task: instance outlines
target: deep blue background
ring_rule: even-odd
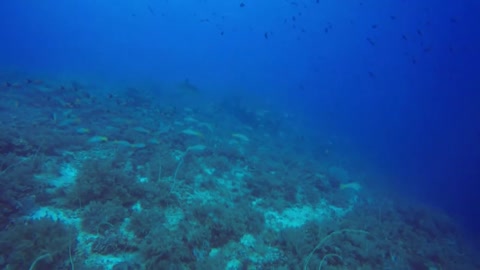
[[[78,78],[101,81],[109,84],[162,85],[174,84],[188,78],[201,88],[219,95],[233,91],[243,91],[279,105],[284,111],[305,116],[311,135],[330,134],[349,139],[351,149],[388,177],[379,181],[414,198],[423,200],[446,209],[474,232],[479,228],[480,132],[480,10],[478,1],[408,1],[388,1],[372,0],[358,1],[311,0],[295,1],[243,1],[245,7],[240,7],[241,1],[186,0],[170,1],[111,1],[75,0],[69,1],[1,1],[0,6],[0,60],[3,70],[19,70],[45,76]]]

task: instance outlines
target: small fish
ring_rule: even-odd
[[[329,22],[328,22],[326,27],[324,28],[324,32],[327,33],[332,29],[333,29],[333,25]]]
[[[267,39],[269,38],[269,36],[268,32],[265,32],[264,34],[264,38]]]
[[[205,147],[207,146],[200,144],[192,146],[191,146],[187,148],[187,151],[203,151],[207,148]]]
[[[33,79],[32,82],[32,84],[39,85],[43,84],[43,81],[39,79]]]
[[[51,118],[54,123],[57,123],[57,118],[58,120],[57,115],[55,112],[51,114]]]
[[[352,189],[356,191],[358,191],[362,188],[360,183],[356,182],[351,182],[349,183],[341,184],[340,187],[341,190],[348,189]]]
[[[160,144],[160,141],[157,139],[153,138],[147,141],[150,143],[153,144]]]
[[[369,37],[368,36],[366,40],[371,44],[369,45],[375,46],[375,42]]]
[[[77,128],[76,131],[78,134],[86,134],[90,133],[90,130],[88,128],[80,127],[81,128]]]
[[[131,144],[130,147],[135,148],[145,148],[146,146],[146,144],[142,143],[134,143],[136,144]]]
[[[88,143],[98,143],[107,142],[108,140],[109,139],[105,136],[97,136],[99,135],[91,137],[88,141]]]
[[[131,146],[130,142],[123,140],[115,140],[113,143],[116,145],[122,146],[129,147]]]
[[[246,135],[238,133],[233,133],[232,136],[233,137],[240,140],[245,142],[249,142],[250,140]]]
[[[190,129],[186,129],[182,131],[183,134],[190,135],[198,137],[204,137],[204,136],[201,132],[194,130]]]
[[[140,133],[147,134],[151,133],[151,131],[143,127],[137,126],[139,127],[134,127],[133,130],[136,131]]]
[[[241,8],[245,7],[245,3],[241,2],[240,5],[240,7],[243,7]]]
[[[187,117],[186,118],[185,116],[184,121],[193,123],[197,123],[200,122],[196,119],[190,116]]]
[[[191,83],[188,78],[184,80],[184,82],[179,85],[179,88],[182,92],[191,94],[195,94],[200,92],[199,88]]]
[[[154,16],[156,16],[155,12],[151,6],[149,4],[147,7],[150,13]]]

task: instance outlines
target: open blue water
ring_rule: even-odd
[[[127,269],[125,265],[150,269],[228,269],[298,269],[349,269],[362,263],[366,269],[480,269],[474,256],[461,257],[443,250],[441,255],[432,246],[445,246],[453,239],[472,254],[478,253],[480,237],[480,2],[472,0],[447,1],[309,0],[248,1],[232,0],[48,1],[1,1],[0,8],[0,153],[1,203],[3,240],[22,239],[35,227],[18,229],[19,224],[48,219],[61,220],[75,229],[63,250],[50,250],[49,244],[29,246],[38,251],[20,255],[22,247],[1,244],[0,269],[74,269]],[[79,198],[97,192],[66,178],[71,172],[81,178],[85,160],[106,160],[122,153],[123,166],[92,170],[99,173],[118,168],[134,182],[158,173],[159,186],[149,186],[147,190],[163,190],[161,195],[139,196],[137,191],[107,195],[102,191],[92,198]],[[131,218],[145,219],[155,213],[161,216],[153,224],[166,224],[163,232],[154,232],[150,223],[143,234],[127,228]],[[373,252],[347,258],[353,247],[338,248],[350,240],[385,247],[383,256]],[[114,204],[119,219],[95,219],[95,230],[85,225],[86,211],[96,212]],[[263,216],[259,224],[246,224],[241,228],[230,228],[230,223],[218,225],[217,220],[253,219],[257,215]],[[131,234],[130,244],[99,243],[95,235],[110,239]],[[167,232],[176,240],[165,240],[163,251],[143,239],[156,239]],[[333,232],[347,234],[327,248],[320,237]],[[440,224],[444,217],[453,229],[439,229],[440,225],[428,225],[428,232],[418,233],[425,223]],[[324,229],[312,236],[290,236],[311,230],[309,226]],[[227,207],[242,213],[231,218],[217,209]],[[328,211],[318,205],[346,210],[340,214],[320,214]],[[415,254],[399,241],[426,248]],[[348,240],[356,232],[368,231],[371,237]],[[452,258],[465,264],[456,268],[444,258]],[[88,245],[88,237],[103,247],[95,249]],[[288,216],[289,211],[304,214],[299,217]],[[384,232],[393,225],[397,234]],[[27,184],[42,178],[45,184]],[[420,244],[413,241],[429,234]],[[292,245],[293,239],[309,239]],[[21,264],[16,256],[28,258]],[[68,182],[57,187],[60,178]],[[193,236],[187,232],[204,230]],[[402,228],[413,233],[398,233]]]

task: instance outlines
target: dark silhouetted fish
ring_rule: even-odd
[[[150,13],[154,16],[156,16],[155,12],[151,6],[149,4],[147,7]]]
[[[367,37],[367,41],[371,44],[369,45],[375,46],[375,42],[369,37]]]
[[[327,22],[327,26],[324,28],[324,32],[327,33],[333,28],[333,25],[329,22]]]
[[[200,92],[199,88],[191,83],[188,78],[178,86],[179,90],[184,93],[191,94],[196,94]]]

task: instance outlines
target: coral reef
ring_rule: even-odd
[[[69,84],[52,81],[48,83],[19,85],[21,91],[8,89],[2,94],[6,104],[13,102],[21,106],[5,107],[0,111],[2,130],[0,137],[0,203],[2,214],[0,218],[0,269],[11,269],[249,269],[480,269],[478,257],[465,241],[460,230],[453,220],[442,213],[418,203],[398,199],[386,190],[380,192],[359,176],[360,165],[352,169],[345,160],[350,158],[344,146],[306,138],[298,126],[300,121],[264,105],[251,106],[245,99],[230,98],[206,105],[180,103],[173,99],[159,98],[157,93],[131,88],[111,94],[96,92],[76,82]]]

